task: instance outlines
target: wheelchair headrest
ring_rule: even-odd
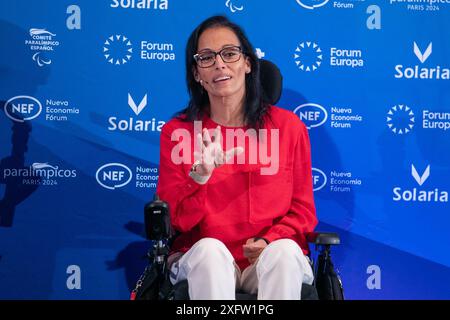
[[[263,93],[266,100],[269,104],[274,105],[278,102],[281,96],[282,88],[282,76],[280,71],[278,67],[273,63],[269,61],[264,59],[260,59],[260,78],[263,89]]]

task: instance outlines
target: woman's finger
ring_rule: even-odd
[[[257,260],[259,258],[250,258],[248,259],[250,264],[254,264]]]
[[[211,140],[215,143],[218,143],[220,146],[221,142],[221,135],[220,126],[217,126],[214,131],[213,135],[213,139]]]
[[[216,148],[215,153],[215,162],[216,166],[220,166],[224,164],[225,163],[224,154],[223,150],[220,148]]]
[[[245,252],[249,254],[253,254],[255,253],[262,252],[262,251],[264,248],[252,246],[250,245],[245,245],[243,246],[244,252]]]
[[[197,144],[200,149],[199,151],[204,152],[205,147],[203,141],[201,133],[198,133],[197,136]]]
[[[253,255],[257,254],[259,255],[263,250],[264,249],[258,248],[248,248],[244,251],[246,251],[248,255]]]
[[[245,255],[243,256],[249,259],[254,259],[258,257],[260,257],[258,256],[262,253],[260,252],[255,253],[245,252],[245,250],[243,255]]]

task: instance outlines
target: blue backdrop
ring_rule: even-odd
[[[334,259],[343,279],[346,297],[350,299],[450,299],[449,175],[450,89],[450,0],[286,0],[282,1],[256,0],[98,0],[54,1],[0,0],[0,299],[126,299],[145,265],[144,255],[149,245],[143,236],[143,206],[154,195],[158,174],[160,128],[173,114],[187,104],[183,51],[189,34],[202,20],[214,14],[225,14],[244,28],[260,56],[275,62],[282,71],[284,82],[282,97],[278,105],[297,114],[308,126],[311,139],[315,195],[320,230],[339,232],[343,244],[334,250]]]

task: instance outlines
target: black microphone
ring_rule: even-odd
[[[145,223],[146,235],[148,240],[154,240],[159,241],[165,239],[169,239],[172,235],[172,229],[170,221],[169,208],[167,203],[159,199],[158,195],[155,194],[154,201],[146,204],[144,210],[144,219]]]

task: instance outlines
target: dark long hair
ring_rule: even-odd
[[[253,47],[241,27],[232,22],[223,16],[213,16],[204,21],[192,32],[187,43],[186,50],[186,79],[190,100],[187,107],[179,113],[185,121],[201,120],[204,114],[208,114],[208,107],[210,103],[208,94],[203,88],[194,78],[193,70],[196,66],[196,62],[193,57],[197,52],[199,38],[204,31],[211,28],[222,27],[228,28],[235,33],[240,42],[241,47],[244,54],[249,60],[251,64],[251,72],[246,75],[245,82],[246,90],[244,110],[244,119],[247,125],[256,129],[264,127],[264,118],[268,111],[269,105],[263,98],[263,92],[260,79],[260,64]]]

